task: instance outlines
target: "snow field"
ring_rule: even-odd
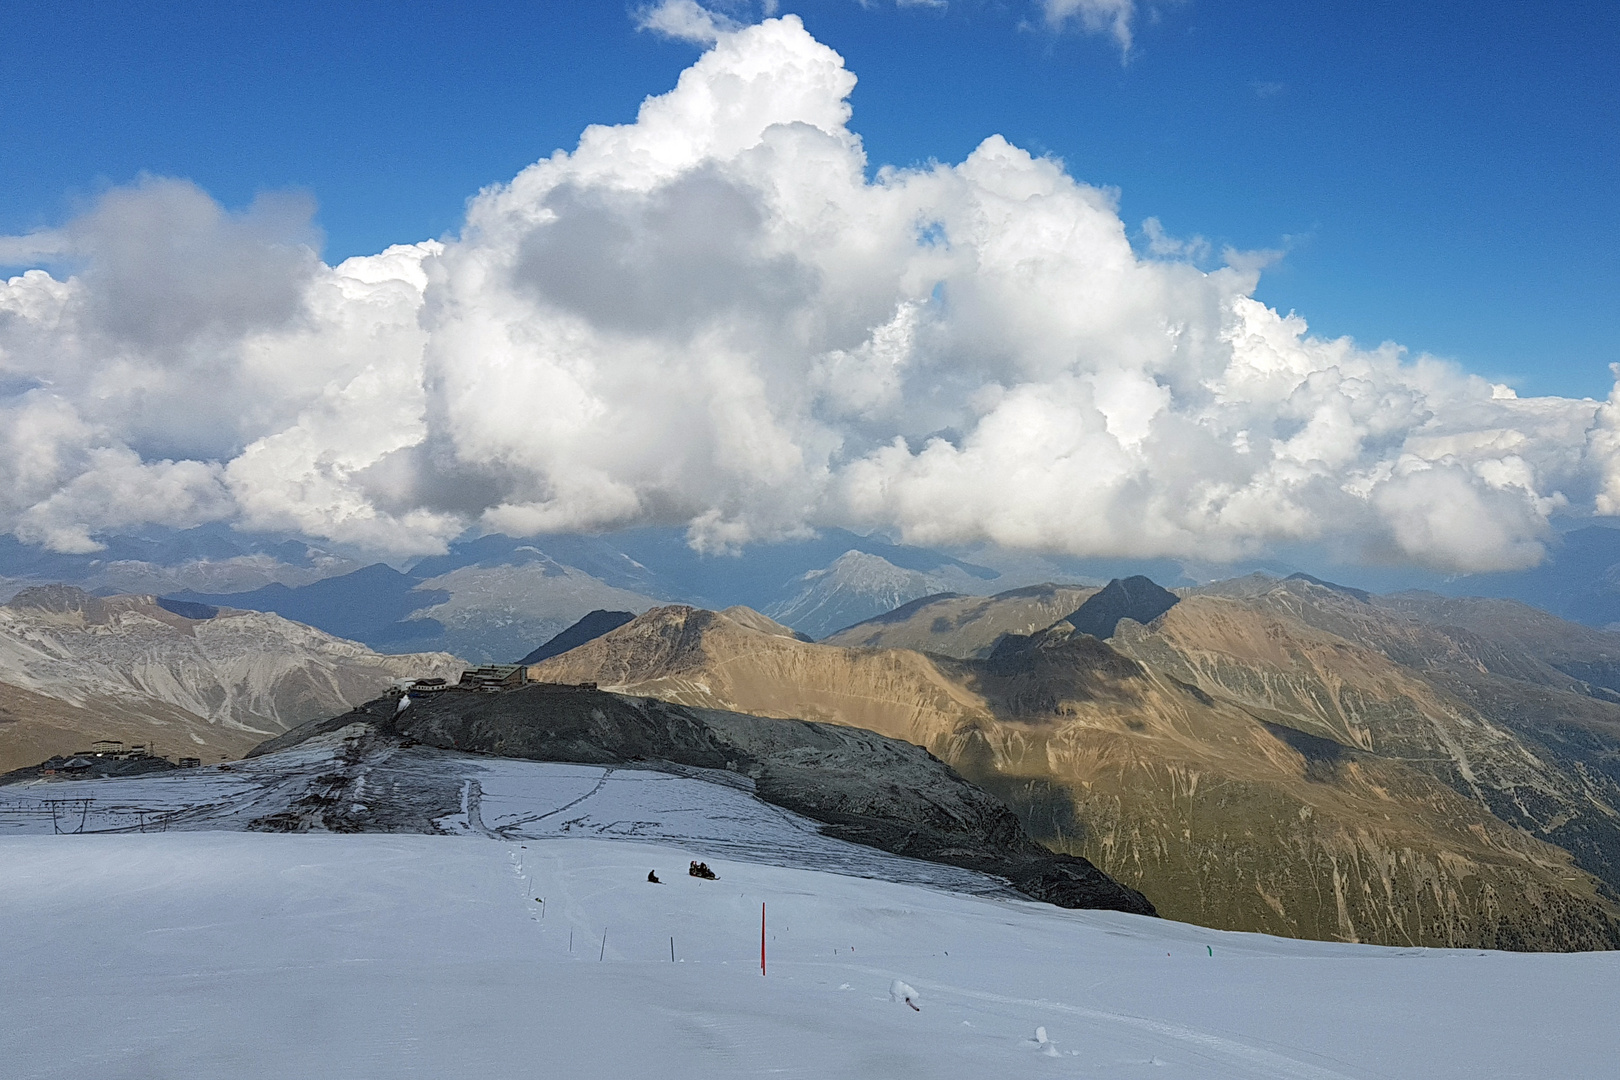
[[[944,865],[905,858],[822,835],[816,822],[755,798],[748,782],[726,774],[695,770],[689,776],[649,770],[483,758],[459,760],[464,777],[460,812],[435,821],[440,830],[511,839],[598,837],[690,846],[709,855],[804,869],[828,870],[892,881],[934,885],[957,892],[1015,897],[1021,895],[990,877]]]
[[[1309,1078],[1611,1078],[1616,1075],[1612,1006],[1620,997],[1620,957],[1393,950],[1237,935],[1115,913],[1069,912],[1037,904],[719,857],[701,846],[616,839],[172,832],[160,835],[0,837],[0,1074],[22,1078],[427,1078],[1000,1077]],[[759,903],[768,904],[769,973],[758,974]],[[721,879],[705,883],[684,874],[690,858],[706,859]],[[896,981],[914,991],[918,1012],[890,997]]]

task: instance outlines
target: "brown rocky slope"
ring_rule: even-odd
[[[1444,685],[1366,644],[1311,624],[1340,603],[1365,602],[1307,582],[1272,582],[1268,589],[1186,597],[1146,628],[1126,618],[1108,643],[1076,632],[1065,621],[1031,636],[1004,635],[988,656],[965,660],[904,649],[865,649],[806,643],[752,629],[724,615],[681,607],[662,608],[531,670],[536,679],[599,684],[689,705],[853,725],[919,744],[1010,803],[1033,835],[1055,849],[1081,855],[1145,894],[1168,916],[1220,927],[1308,937],[1385,943],[1547,949],[1613,948],[1620,944],[1620,918],[1599,859],[1576,859],[1532,820],[1504,821],[1491,803],[1537,791],[1575,798],[1565,771],[1538,758],[1520,732],[1481,713]],[[1392,610],[1377,616],[1391,629],[1418,621]],[[1580,816],[1601,823],[1608,803]]]

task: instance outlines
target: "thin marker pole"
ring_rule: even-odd
[[[762,901],[761,910],[761,947],[760,952],[761,970],[762,978],[766,973],[766,916],[765,903]]]
[[[675,953],[673,937],[670,937],[670,948],[671,962],[675,963]]]
[[[605,956],[605,944],[607,933],[604,929],[601,946],[601,950],[599,954],[599,963]]]

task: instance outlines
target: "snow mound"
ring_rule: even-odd
[[[915,1011],[920,1011],[917,1001],[918,997],[917,991],[907,983],[899,979],[895,979],[890,985],[889,993],[891,1002],[902,1002],[910,1007]]]

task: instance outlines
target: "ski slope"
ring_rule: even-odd
[[[862,1077],[1152,1077],[1157,1079],[1611,1078],[1620,1073],[1612,1012],[1620,996],[1620,954],[1540,955],[1376,948],[1245,936],[1117,913],[1071,912],[1010,897],[992,882],[929,877],[935,868],[830,840],[737,787],[671,774],[480,759],[451,762],[460,798],[439,823],[453,835],[228,832],[243,799],[264,798],[265,777],[197,772],[214,824],[193,807],[170,831],[59,835],[14,827],[0,836],[0,1074],[12,1079],[568,1078]],[[3,799],[100,791],[122,783],[126,805],[186,801],[180,776],[0,789]],[[690,859],[706,859],[721,880],[706,883],[684,874]],[[768,972],[759,974],[760,904],[767,905]],[[890,993],[897,980],[916,992],[917,1012]],[[371,783],[379,803],[407,769]]]

